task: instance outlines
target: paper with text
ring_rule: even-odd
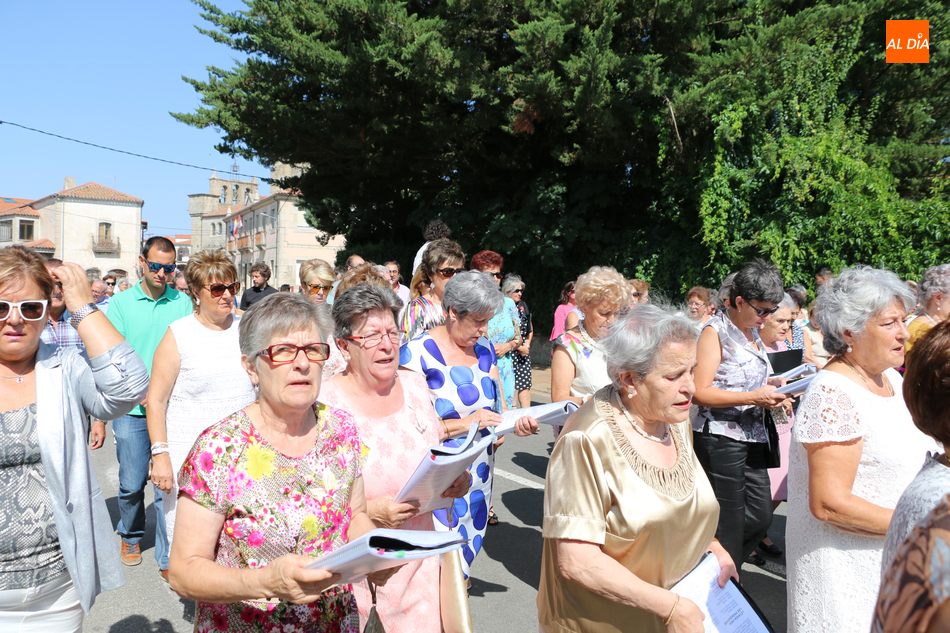
[[[720,567],[715,556],[707,553],[697,566],[671,588],[673,592],[692,601],[705,614],[704,627],[705,633],[772,633],[771,627],[762,617],[749,599],[731,579],[723,589],[718,586]]]

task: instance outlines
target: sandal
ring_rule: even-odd
[[[493,509],[490,509],[487,521],[488,526],[494,526],[499,524],[499,520]]]

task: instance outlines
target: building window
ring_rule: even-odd
[[[0,242],[11,242],[13,238],[12,237],[12,220],[7,220],[5,221],[0,221]]]
[[[246,205],[251,203],[252,202],[251,195],[251,190],[249,187],[244,189],[244,204]]]
[[[29,220],[19,220],[19,239],[23,241],[29,241],[34,240],[34,222]]]
[[[219,203],[224,205],[227,201],[227,186],[222,184],[221,193],[219,197]]]
[[[113,238],[112,227],[111,223],[105,222],[100,222],[98,226],[98,241],[103,242],[111,242]]]
[[[232,186],[232,201],[233,205],[238,203],[239,189],[239,185],[235,184],[233,185]]]

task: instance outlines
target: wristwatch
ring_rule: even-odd
[[[84,305],[74,312],[72,314],[70,320],[70,325],[75,329],[77,328],[81,321],[91,314],[100,310],[94,303],[90,303]]]

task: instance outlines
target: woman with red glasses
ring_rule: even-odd
[[[208,426],[252,402],[255,396],[250,380],[241,365],[238,338],[238,320],[233,315],[233,303],[240,290],[236,268],[223,250],[197,252],[191,258],[184,273],[194,308],[194,313],[171,323],[155,352],[147,410],[147,421],[152,450],[151,481],[165,493],[164,508],[169,545],[174,537],[177,499],[175,478],[196,438]]]
[[[274,293],[254,304],[241,318],[239,339],[242,365],[257,390],[257,400],[208,427],[198,437],[179,474],[177,528],[189,537],[174,539],[170,560],[170,584],[179,595],[197,601],[195,631],[279,631],[289,633],[358,633],[359,617],[351,585],[338,585],[340,578],[326,570],[307,568],[313,559],[361,536],[374,527],[367,514],[362,475],[365,450],[351,413],[317,402],[322,382],[322,365],[330,353],[326,340],[333,330],[325,309],[296,294]],[[369,576],[375,584],[382,584],[396,569]]]
[[[42,257],[21,247],[0,248],[0,471],[0,627],[1,631],[81,632],[84,612],[88,612],[100,592],[120,587],[124,580],[110,517],[98,485],[87,444],[90,416],[109,421],[127,413],[142,399],[148,387],[148,374],[142,361],[93,302],[85,272],[77,264],[62,264],[48,272]],[[55,347],[41,342],[40,335],[46,323],[47,307],[56,281],[60,283],[71,320],[85,346],[86,356],[74,347]]]
[[[465,254],[460,246],[452,240],[441,238],[431,242],[423,253],[422,262],[414,275],[410,285],[413,298],[403,312],[402,329],[405,341],[409,341],[433,327],[439,326],[445,322],[445,315],[442,305],[442,299],[446,285],[454,275],[464,270]]]

